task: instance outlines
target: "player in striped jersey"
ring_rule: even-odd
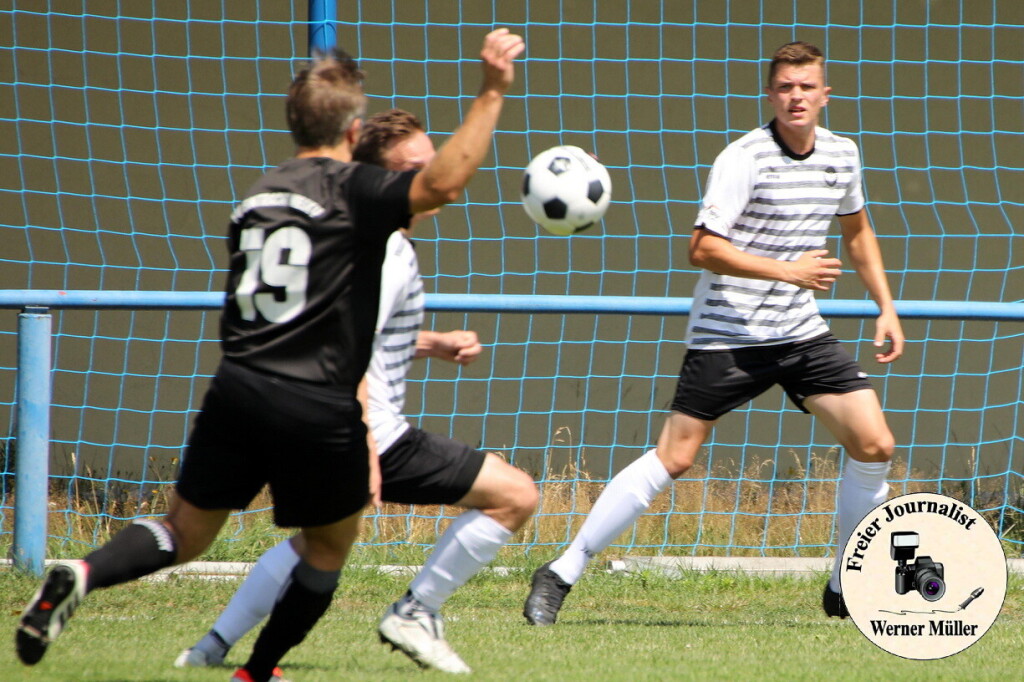
[[[656,446],[614,477],[602,493],[570,547],[562,556],[538,569],[523,612],[533,625],[553,625],[564,598],[591,559],[632,524],[660,492],[688,469],[719,418],[779,383],[797,407],[818,417],[848,453],[838,493],[839,555],[860,518],[888,496],[886,480],[894,442],[874,390],[854,360],[843,351],[818,312],[813,291],[827,291],[841,273],[841,262],[824,248],[832,217],[838,218],[846,255],[880,310],[874,337],[877,362],[890,363],[902,354],[904,337],[886,279],[878,242],[865,212],[857,145],[817,125],[829,96],[821,50],[802,41],[782,46],[772,58],[766,91],[775,119],[727,146],[714,163],[690,244],[690,263],[704,269],[696,286],[686,337],[688,347],[672,407]],[[848,616],[839,589],[839,560],[823,593],[823,607],[828,616]]]
[[[439,610],[449,596],[485,565],[534,512],[538,497],[533,478],[493,454],[480,452],[451,439],[425,432],[410,425],[404,415],[406,374],[414,357],[434,357],[465,365],[476,359],[482,350],[474,331],[458,330],[442,333],[420,329],[424,315],[424,295],[416,255],[406,229],[391,235],[381,275],[381,293],[376,335],[366,381],[369,426],[380,456],[381,496],[385,501],[412,504],[449,504],[469,508],[451,523],[405,596],[389,607],[380,624],[380,637],[424,667],[455,673],[472,672],[445,639]],[[176,667],[221,664],[229,648],[270,613],[298,559],[298,537],[284,541],[264,554],[207,635],[176,659]],[[418,119],[408,111],[390,110],[368,118],[353,154],[354,160],[398,171],[417,170],[430,162],[435,150]],[[413,217],[413,223],[437,212],[433,211]]]

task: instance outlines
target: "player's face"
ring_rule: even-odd
[[[422,170],[435,155],[435,149],[429,137],[423,131],[416,131],[389,147],[384,156],[386,169],[398,171]],[[414,215],[410,223],[410,227],[417,222],[427,217],[435,215],[441,210],[439,208]]]
[[[769,101],[773,107],[776,120],[779,124],[794,129],[812,129],[817,125],[821,110],[827,105],[831,88],[826,86],[824,80],[824,70],[822,64],[812,63],[801,65],[780,65],[774,74],[771,85],[766,90]]]
[[[432,141],[423,131],[416,131],[390,146],[384,155],[386,167],[390,170],[401,171],[420,170],[426,166],[436,153]]]

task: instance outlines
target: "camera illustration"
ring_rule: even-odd
[[[936,601],[942,598],[946,589],[943,564],[933,561],[930,556],[919,556],[914,560],[915,553],[920,544],[919,533],[910,531],[899,531],[891,533],[890,557],[899,563],[895,571],[895,593],[902,595],[915,589],[926,601]],[[913,561],[908,566],[908,561]]]

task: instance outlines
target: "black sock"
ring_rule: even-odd
[[[300,643],[328,608],[339,581],[340,571],[320,571],[301,560],[293,571],[291,583],[274,607],[267,622],[254,645],[249,661],[244,666],[256,682],[263,682],[269,679],[273,669],[289,650]]]
[[[120,531],[104,546],[85,557],[88,570],[87,590],[107,587],[130,581],[155,572],[174,563],[177,555],[173,534],[157,520],[147,519],[135,522]]]

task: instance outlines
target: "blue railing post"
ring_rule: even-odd
[[[317,53],[326,53],[336,46],[337,34],[337,0],[309,0],[308,9],[308,39],[310,55]]]
[[[45,559],[47,532],[51,386],[51,340],[52,318],[46,307],[25,307],[18,317],[16,418],[17,422],[16,479],[12,559],[16,568],[42,576]]]

